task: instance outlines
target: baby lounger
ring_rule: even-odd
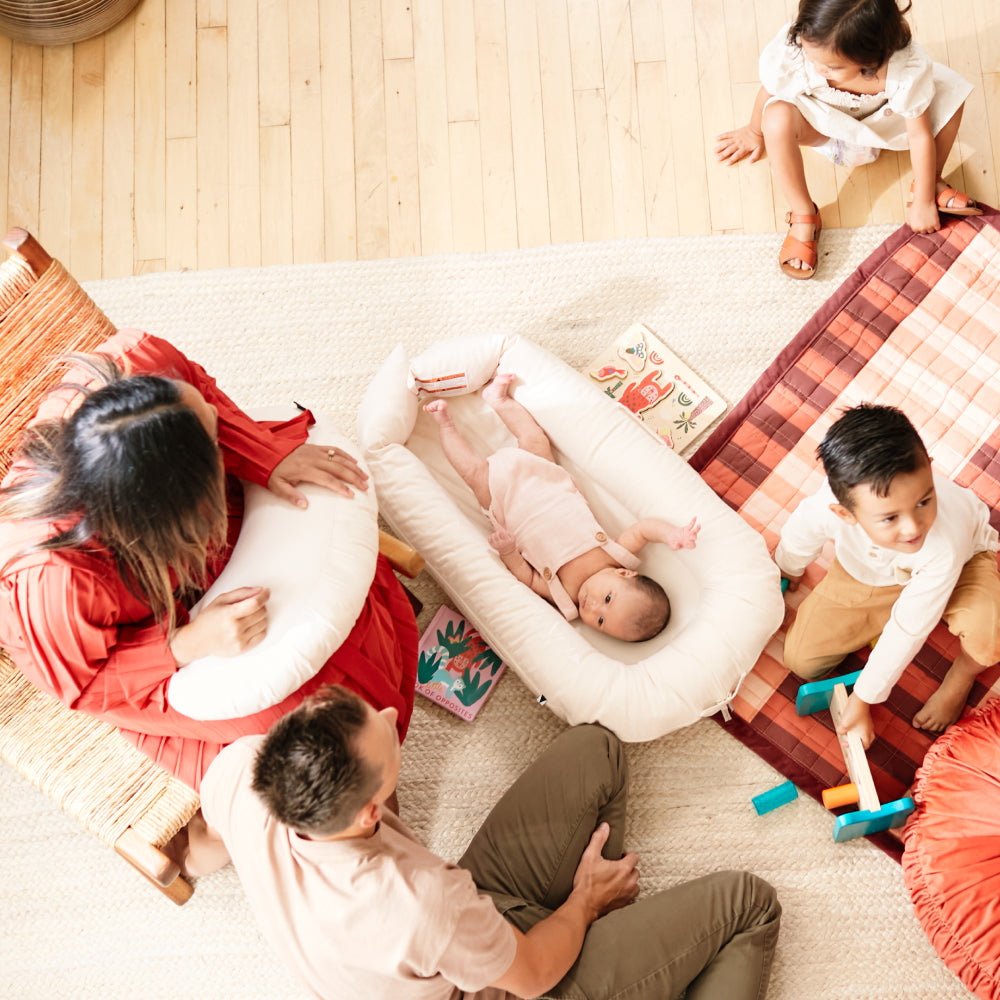
[[[304,511],[259,485],[244,482],[245,506],[243,524],[228,564],[191,611],[192,618],[219,595],[250,584],[270,587],[268,634],[257,646],[232,657],[208,656],[185,665],[169,680],[170,705],[189,717],[201,720],[234,718],[259,712],[280,702],[316,674],[349,635],[362,610],[375,574],[378,545],[377,511],[374,490],[356,491],[349,499],[308,483],[300,487],[310,501]],[[309,430],[309,442],[339,447],[353,455],[355,448],[328,418],[319,417]],[[288,412],[253,413],[254,419],[287,418]]]
[[[689,466],[586,378],[537,345],[519,336],[468,336],[440,343],[411,362],[401,345],[394,350],[370,384],[359,410],[359,439],[378,494],[379,509],[391,528],[424,554],[428,568],[489,643],[551,709],[570,724],[599,722],[627,741],[646,741],[691,723],[725,705],[783,619],[779,575],[760,536],[722,502]],[[509,573],[487,542],[489,524],[472,495],[442,454],[436,424],[417,401],[418,388],[448,395],[453,419],[473,447],[484,456],[515,441],[477,392],[498,370],[518,375],[511,394],[530,411],[550,437],[559,462],[569,471],[599,520],[614,538],[641,517],[658,516],[682,525],[696,515],[702,525],[696,549],[674,552],[659,544],[645,547],[641,570],[661,582],[674,608],[668,628],[648,643],[628,643],[606,637],[578,621],[571,623]]]

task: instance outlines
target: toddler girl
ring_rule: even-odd
[[[694,547],[699,529],[695,519],[682,529],[658,518],[643,518],[613,541],[601,527],[566,471],[555,462],[547,436],[528,411],[508,394],[514,374],[497,375],[481,394],[516,438],[518,447],[502,448],[486,460],[475,453],[457,430],[444,400],[434,400],[423,407],[437,420],[444,455],[472,492],[495,528],[488,541],[514,576],[556,607],[569,620],[579,617],[586,624],[616,638],[634,642],[652,638],[664,628],[671,612],[668,598],[659,583],[637,573],[637,553],[649,542],[662,542],[674,549]]]
[[[929,233],[940,229],[939,212],[975,216],[982,212],[966,195],[948,186],[940,175],[957,133],[971,85],[951,69],[934,62],[911,38],[910,29],[896,0],[800,0],[796,21],[782,28],[760,56],[761,87],[748,125],[718,136],[717,158],[732,165],[745,158],[752,163],[767,152],[777,182],[791,210],[785,215],[789,228],[779,255],[780,268],[791,278],[806,279],[814,275],[821,222],[819,210],[808,191],[800,147],[811,146],[837,164],[851,167],[874,161],[881,149],[909,149],[914,174],[905,220],[915,232]]]

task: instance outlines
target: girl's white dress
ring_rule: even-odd
[[[794,104],[816,130],[836,141],[816,148],[834,160],[834,147],[859,147],[871,150],[867,160],[874,159],[879,149],[901,150],[908,148],[906,121],[919,116],[930,107],[932,133],[936,135],[962,105],[972,91],[972,85],[949,67],[934,62],[916,41],[893,53],[888,61],[885,90],[877,95],[858,95],[831,87],[807,59],[800,47],[787,43],[790,24],[786,24],[762,52],[759,63],[761,85],[776,99]]]

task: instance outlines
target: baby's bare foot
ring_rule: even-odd
[[[483,389],[481,394],[484,401],[491,406],[495,406],[507,398],[510,386],[516,379],[516,375],[512,373],[503,373],[495,376]]]

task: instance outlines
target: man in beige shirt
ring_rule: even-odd
[[[379,712],[344,688],[326,688],[274,725],[266,737],[248,737],[227,748],[212,765],[201,786],[204,820],[225,842],[265,936],[317,997],[407,1000],[503,1000],[507,997],[600,997],[669,998],[686,989],[689,1000],[758,1000],[765,993],[781,911],[771,886],[746,872],[721,872],[638,900],[637,856],[623,851],[628,768],[618,739],[597,725],[566,730],[508,791],[492,811],[458,865],[448,864],[421,846],[385,804],[394,798],[401,757],[392,708]]]

